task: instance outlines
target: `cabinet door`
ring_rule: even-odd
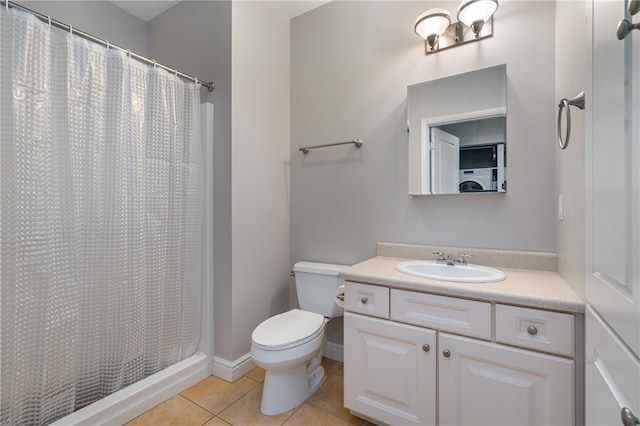
[[[558,357],[447,334],[439,333],[439,425],[559,425],[566,426],[574,423],[573,390],[573,361]]]
[[[586,410],[586,425],[621,425],[621,411],[625,406],[634,412],[636,416],[640,415],[640,363],[637,359],[610,329],[591,307],[587,307],[586,314],[586,321],[589,332],[586,337]]]
[[[586,298],[636,354],[640,356],[640,304],[639,289],[640,247],[639,241],[640,142],[639,126],[640,108],[640,31],[634,30],[623,41],[616,38],[617,23],[624,18],[639,22],[639,15],[632,17],[626,12],[626,0],[604,1],[592,1],[591,26],[593,47],[591,96],[587,96],[587,111],[591,110],[586,153],[586,275]]]
[[[344,392],[345,406],[356,413],[389,424],[408,424],[435,425],[436,413],[436,335],[435,331],[359,315],[346,312],[344,316],[344,367],[345,377]]]

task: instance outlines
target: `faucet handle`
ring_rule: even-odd
[[[464,253],[460,253],[458,258],[455,262],[464,265],[466,265],[467,264],[466,257],[473,257],[473,255]]]
[[[437,261],[443,261],[445,260],[444,255],[444,253],[440,251],[435,251],[431,253],[438,256]]]

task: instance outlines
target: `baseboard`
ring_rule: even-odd
[[[324,352],[324,357],[340,362],[344,362],[344,348],[342,344],[340,344],[328,341],[325,345]]]
[[[233,361],[230,361],[214,356],[213,361],[213,369],[212,374],[229,382],[234,382],[239,379],[253,369],[255,366],[249,353],[248,353],[243,356]]]

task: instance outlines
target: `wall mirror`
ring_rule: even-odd
[[[409,140],[409,195],[507,192],[506,95],[506,64],[407,86]]]

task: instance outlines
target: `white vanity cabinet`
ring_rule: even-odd
[[[574,425],[574,315],[405,290],[352,282],[346,282],[344,328],[345,406],[358,415],[383,424],[459,425]],[[375,294],[375,308],[367,309],[371,294]]]

